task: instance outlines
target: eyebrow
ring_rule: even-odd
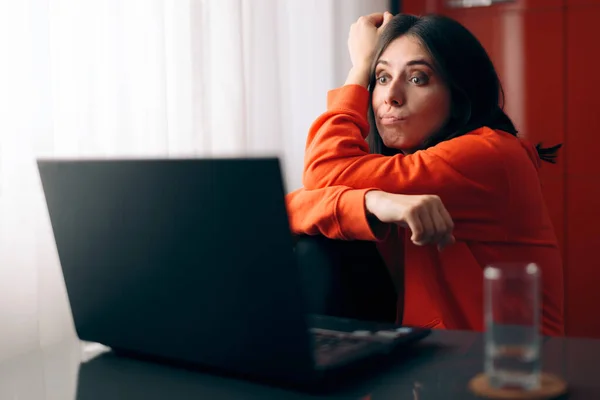
[[[429,67],[430,69],[435,70],[431,64],[424,59],[415,59],[417,60],[412,60],[408,62],[407,62],[406,66],[423,65]],[[390,65],[388,61],[381,59],[377,61],[376,65],[382,64],[388,66]]]

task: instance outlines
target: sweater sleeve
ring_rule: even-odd
[[[357,189],[373,187],[389,192],[401,194],[432,194],[446,186],[456,187],[469,184],[461,172],[454,168],[446,160],[451,158],[453,166],[465,160],[472,164],[477,163],[479,159],[473,153],[486,153],[474,148],[480,145],[474,137],[461,137],[409,155],[398,154],[394,156],[386,156],[370,153],[365,137],[370,133],[367,118],[369,92],[360,85],[347,85],[329,92],[327,111],[316,120],[311,127],[306,145],[303,183],[305,188],[312,189],[341,185]],[[456,154],[456,147],[460,147],[460,154]],[[489,157],[489,153],[482,156]]]
[[[369,99],[368,90],[358,85],[347,85],[330,92],[328,96],[328,109],[312,124],[307,141],[303,179],[304,187],[308,189],[316,189],[332,186],[347,186],[354,189],[375,188],[388,192],[400,194],[434,194],[449,197],[454,193],[459,193],[462,200],[466,195],[489,190],[490,183],[495,183],[494,178],[504,178],[501,160],[497,156],[500,152],[478,134],[469,134],[441,143],[436,146],[407,155],[400,154],[389,156],[369,153],[368,145],[365,139],[369,132],[369,125],[366,117]],[[490,129],[481,127],[481,132]],[[461,189],[471,193],[460,192]]]
[[[389,225],[379,223],[371,224],[367,215],[364,202],[365,195],[370,189],[363,189],[357,190],[341,186],[335,186],[313,190],[299,189],[287,195],[286,200],[291,229],[294,234],[323,235],[331,239],[378,241],[384,240],[389,232]]]

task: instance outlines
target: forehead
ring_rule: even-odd
[[[385,60],[391,66],[403,67],[407,63],[414,60],[425,60],[431,64],[432,62],[431,57],[429,53],[418,39],[411,35],[404,35],[393,40],[386,48],[380,56],[379,60]]]

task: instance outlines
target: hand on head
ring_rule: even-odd
[[[387,11],[383,13],[378,13],[362,16],[351,26],[348,39],[348,46],[353,68],[369,70],[372,62],[379,37],[386,24],[392,19],[393,15]]]

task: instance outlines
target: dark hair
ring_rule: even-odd
[[[389,21],[381,35],[371,71],[369,88],[372,95],[375,84],[375,63],[391,42],[404,35],[410,35],[418,39],[433,58],[434,67],[449,88],[451,95],[450,117],[446,125],[426,141],[425,148],[430,147],[442,142],[465,134],[483,126],[502,131],[517,136],[517,131],[511,120],[503,110],[504,102],[504,93],[496,71],[492,62],[484,48],[474,35],[458,22],[445,16],[431,15],[420,17],[404,14],[398,14]],[[388,148],[384,145],[375,124],[372,106],[369,115],[371,130],[368,140],[372,152],[389,155],[397,153],[397,150]],[[541,159],[554,163],[560,145],[549,148],[543,148],[538,144],[537,149]]]

